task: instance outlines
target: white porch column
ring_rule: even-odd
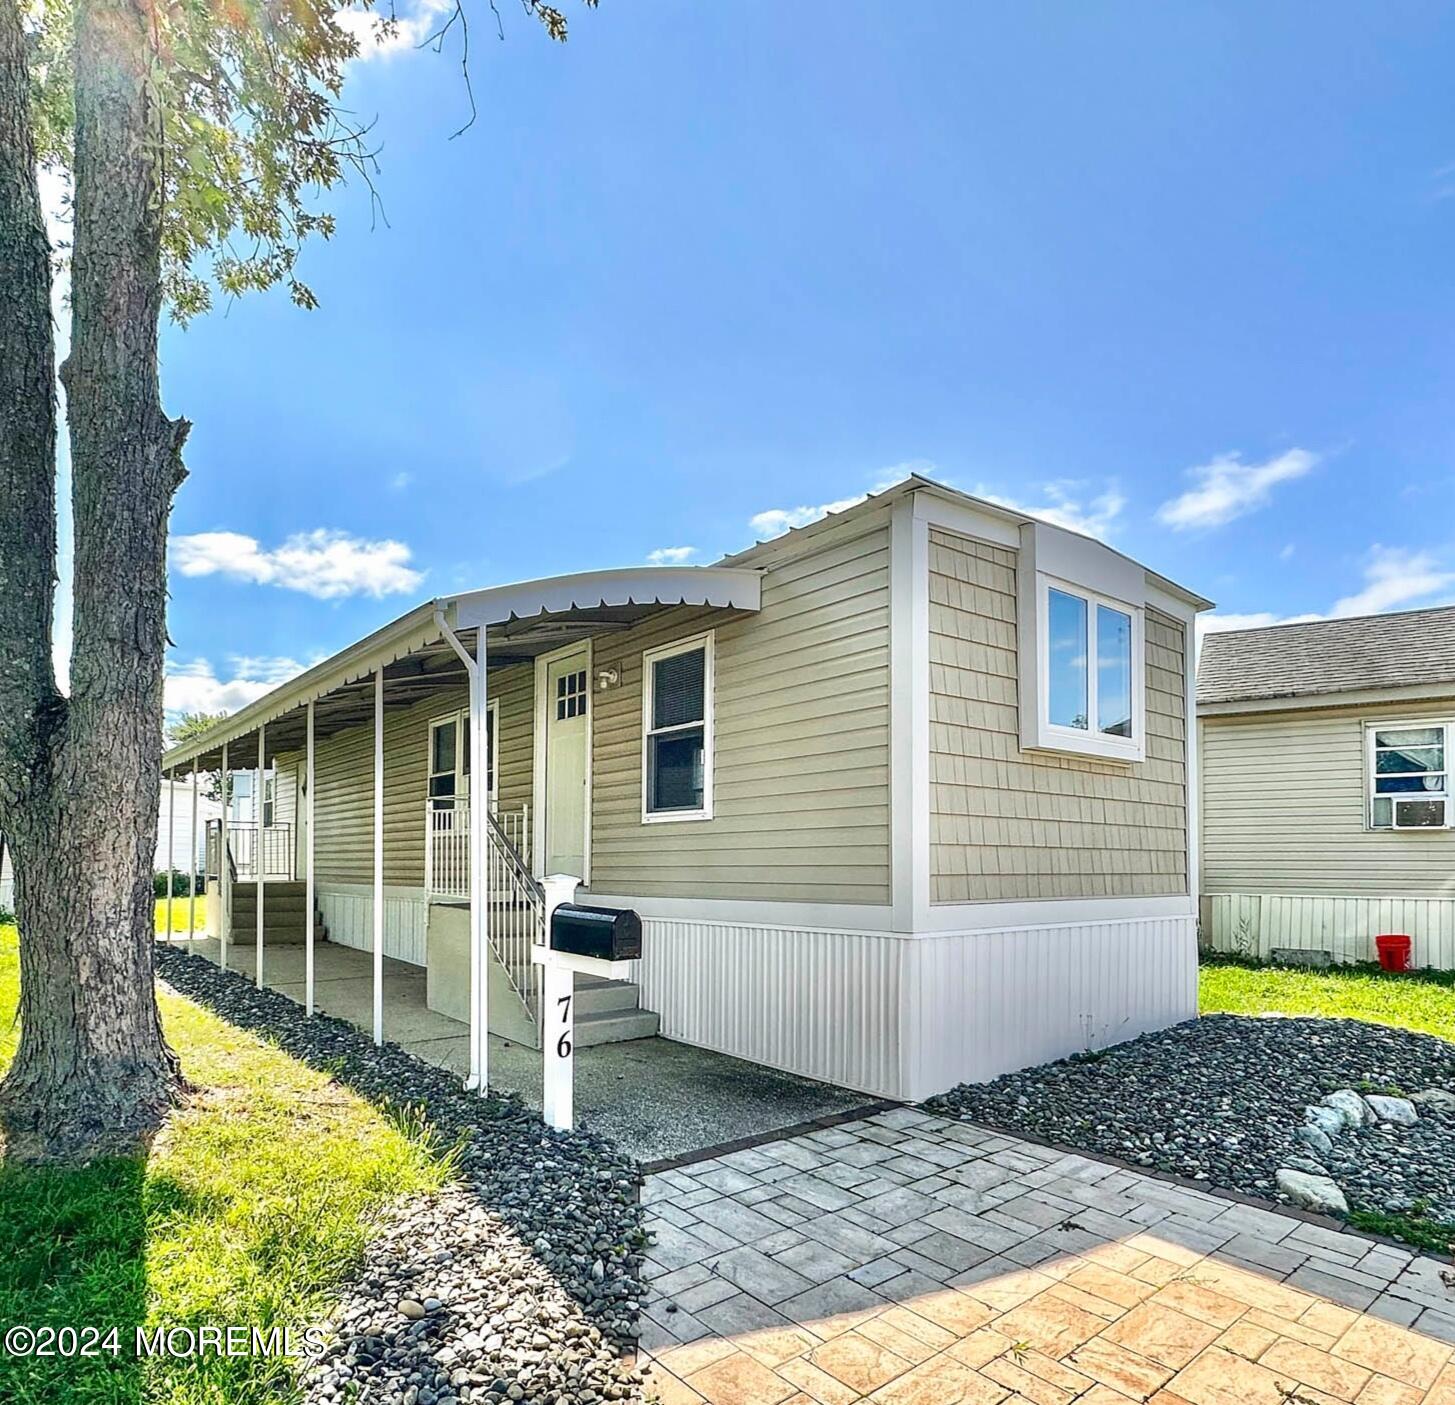
[[[220,828],[219,895],[220,931],[218,935],[220,943],[220,968],[227,970],[228,945],[231,921],[231,873],[228,820],[231,798],[228,763],[228,745],[225,741],[222,748],[221,767],[222,810]]]
[[[470,999],[471,1069],[477,1091],[484,1095],[488,1090],[488,1051],[487,944],[489,940],[489,912],[486,861],[487,846],[489,757],[487,723],[488,695],[486,625],[477,628],[474,668],[470,676],[470,709],[469,713],[471,758],[469,863],[470,867],[471,984]]]
[[[266,871],[264,837],[265,735],[265,724],[260,724],[258,732],[254,785],[255,869],[255,927],[256,935],[255,984],[260,989],[264,982],[265,875]]]
[[[306,832],[305,847],[305,871],[306,935],[305,958],[305,1013],[311,1016],[314,1012],[314,953],[315,931],[314,840],[314,742],[315,706],[313,701],[308,702],[306,720],[305,817]]]
[[[190,839],[188,948],[189,954],[195,954],[198,839],[198,760],[194,758],[191,781],[191,834]]]
[[[470,952],[469,1031],[470,1073],[465,1087],[484,1093],[488,1090],[488,988],[485,953],[489,935],[488,883],[486,874],[488,794],[486,625],[479,624],[474,658],[468,652],[440,610],[434,615],[442,636],[464,664],[469,681],[471,769],[469,851],[470,895]]]
[[[168,812],[165,891],[166,891],[166,916],[165,933],[167,944],[171,945],[173,934],[173,909],[172,905],[173,891],[175,813],[175,784],[174,771],[167,774],[168,786]]]
[[[384,713],[384,676],[382,665],[376,670],[374,709],[374,824],[373,887],[373,1035],[375,1045],[383,1043],[383,990],[384,894],[383,872],[384,854],[384,754],[383,735]]]

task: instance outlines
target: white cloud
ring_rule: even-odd
[[[1086,484],[1072,480],[1058,480],[1041,485],[1040,491],[1048,501],[1040,505],[1028,505],[980,485],[973,490],[973,495],[1011,510],[1034,516],[1066,529],[1097,538],[1106,538],[1114,529],[1116,521],[1126,504],[1126,499],[1113,482],[1106,485],[1104,490],[1082,503]]]
[[[1363,589],[1337,601],[1331,612],[1334,618],[1381,613],[1420,601],[1440,592],[1449,592],[1455,584],[1455,572],[1442,569],[1431,552],[1386,547],[1376,544],[1367,555],[1364,570],[1365,584]]]
[[[768,540],[789,530],[806,526],[823,518],[859,505],[872,495],[878,494],[903,481],[912,474],[926,475],[933,472],[935,466],[927,461],[911,460],[892,466],[881,473],[867,492],[815,506],[803,505],[794,507],[769,509],[753,515],[748,524],[758,540]]]
[[[295,659],[283,657],[261,658],[242,656],[230,658],[232,677],[220,680],[207,658],[169,666],[164,681],[164,710],[170,715],[186,712],[233,713],[304,670],[306,666]]]
[[[1289,542],[1279,551],[1279,558],[1285,561],[1289,560],[1296,554],[1296,543]]]
[[[390,482],[391,489],[397,492],[401,492],[408,488],[414,482],[415,476],[411,471],[400,471],[394,475]]]
[[[298,591],[324,600],[363,594],[379,597],[416,590],[424,575],[410,566],[411,550],[404,544],[393,540],[369,541],[338,531],[321,529],[293,535],[277,548],[264,549],[256,538],[235,532],[210,532],[172,537],[171,544],[172,565],[185,577],[216,575]]]
[[[1337,600],[1327,612],[1281,616],[1272,612],[1236,613],[1214,612],[1198,616],[1198,637],[1213,633],[1383,613],[1405,607],[1440,604],[1455,596],[1455,572],[1444,568],[1432,552],[1374,545],[1366,555],[1362,570],[1363,588]]]
[[[1244,464],[1236,453],[1218,455],[1210,463],[1187,470],[1196,486],[1162,505],[1157,514],[1159,520],[1177,530],[1208,528],[1225,524],[1266,504],[1276,484],[1303,477],[1318,464],[1318,455],[1296,448],[1257,464]]]
[[[376,8],[347,7],[336,10],[333,15],[334,24],[354,36],[358,46],[357,62],[384,58],[419,47],[434,35],[454,6],[454,0],[418,0],[412,5],[398,5],[391,14]]]
[[[650,552],[647,557],[648,564],[655,565],[674,565],[687,563],[696,553],[697,549],[691,546],[679,546],[656,549]]]

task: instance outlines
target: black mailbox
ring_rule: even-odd
[[[561,903],[554,911],[551,924],[550,945],[553,950],[609,961],[621,961],[639,959],[642,951],[640,917],[635,911]]]

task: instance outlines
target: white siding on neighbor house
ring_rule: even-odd
[[[936,903],[1173,896],[1187,893],[1186,687],[1184,630],[1179,622],[1149,607],[1145,613],[1147,760],[1136,764],[1021,749],[1017,683],[1017,551],[932,527],[929,540],[931,899]]]
[[[849,523],[767,572],[757,614],[680,609],[657,614],[630,631],[599,637],[594,643],[593,669],[617,668],[620,684],[594,695],[591,888],[614,895],[882,904],[889,898],[889,533],[885,513]],[[642,651],[701,632],[715,628],[714,816],[711,820],[649,825],[642,820]]]
[[[1205,936],[1217,951],[1266,960],[1277,950],[1327,952],[1339,963],[1374,961],[1377,957],[1376,936],[1385,933],[1400,933],[1412,937],[1412,965],[1455,970],[1455,898],[1286,895],[1282,894],[1215,894],[1203,900]]]
[[[1440,703],[1402,703],[1350,709],[1201,716],[1199,722],[1202,891],[1206,894],[1277,894],[1328,897],[1455,897],[1455,831],[1375,831],[1367,828],[1365,732],[1366,722],[1455,718],[1455,699]]]

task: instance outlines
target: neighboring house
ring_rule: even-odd
[[[491,1029],[507,1033],[540,1019],[529,946],[542,932],[539,877],[562,872],[582,879],[581,901],[639,911],[645,931],[638,998],[665,1036],[876,1094],[908,1099],[1190,1018],[1197,1009],[1192,757],[1193,619],[1208,603],[1099,542],[915,476],[849,509],[706,567],[646,567],[570,575],[444,597],[418,608],[167,754],[168,768],[267,767],[275,799],[265,831],[285,834],[295,880],[306,872],[310,815],[316,903],[331,940],[426,968],[430,1005],[470,1021],[478,1069],[486,989]],[[256,896],[245,863],[232,881],[246,920],[219,925],[248,942]],[[486,973],[468,996],[471,946]],[[471,872],[483,874],[471,925]]]
[[[175,798],[170,796],[166,778],[162,781],[159,814],[158,839],[154,862],[154,871],[161,874],[168,866],[169,806],[173,805],[171,830],[172,868],[184,875],[188,870],[188,853],[192,838],[191,817],[192,795],[189,779],[178,777],[175,787]],[[196,871],[200,872],[207,824],[220,814],[220,805],[199,791],[198,800],[197,843],[195,853]],[[7,845],[0,858],[0,911],[13,911],[14,897],[12,862]]]
[[[1210,634],[1204,641],[1198,674],[1203,928],[1216,948],[1267,957],[1275,949],[1328,951],[1339,961],[1372,960],[1378,933],[1410,934],[1416,965],[1455,968],[1455,841],[1449,775],[1455,732],[1455,607]]]

